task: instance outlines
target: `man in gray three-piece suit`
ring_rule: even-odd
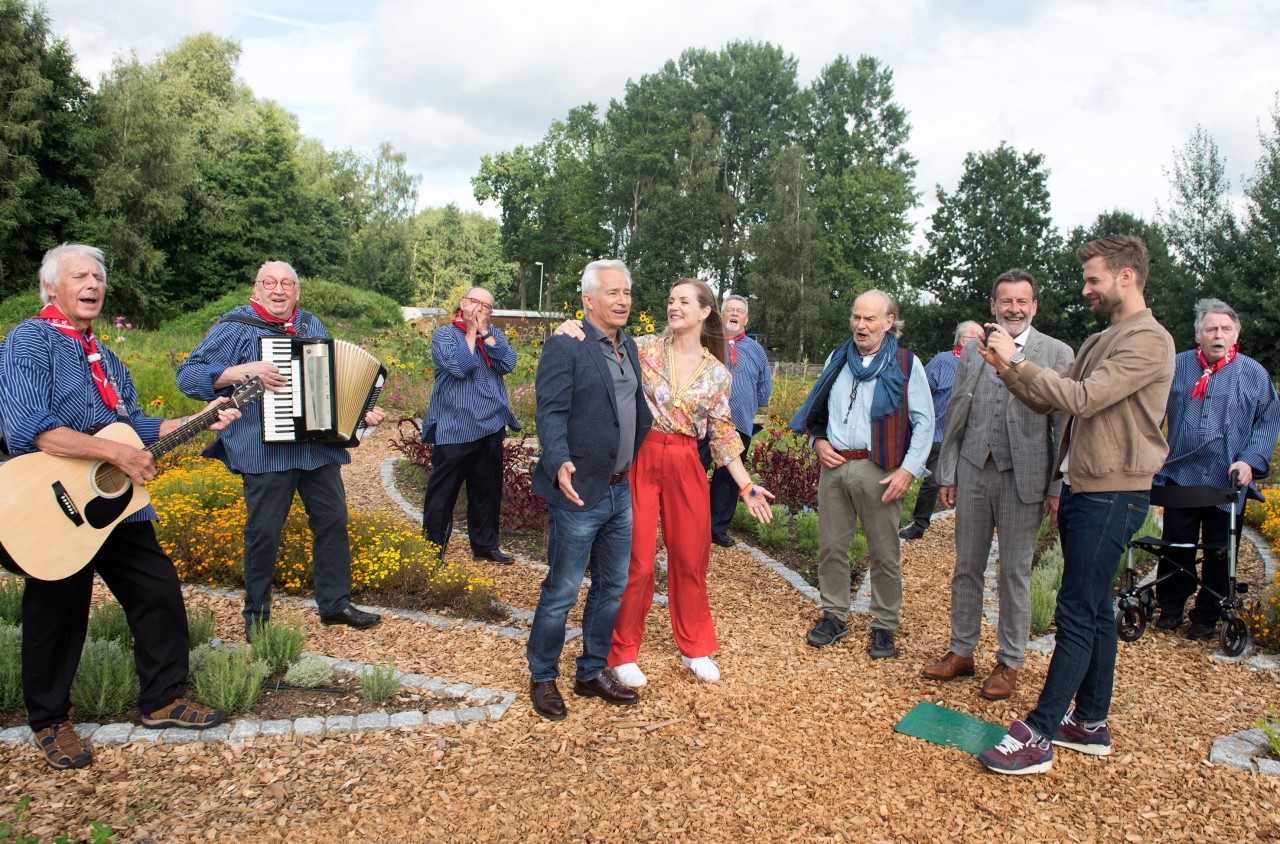
[[[583,655],[577,660],[574,689],[576,695],[598,698],[611,705],[632,705],[641,699],[634,689],[616,681],[605,667],[621,597],[627,582],[632,536],[632,507],[628,471],[653,422],[642,388],[636,345],[625,329],[631,306],[631,276],[621,261],[607,260],[588,263],[582,279],[585,342],[566,336],[551,336],[543,347],[536,378],[537,405],[536,419],[541,457],[533,471],[532,490],[547,502],[549,515],[548,572],[543,581],[527,645],[531,702],[536,712],[551,721],[566,718],[566,708],[556,685],[565,637],[566,616],[577,600],[588,561],[592,575],[581,622]]]
[[[1051,479],[1063,420],[1060,412],[1039,416],[1014,399],[979,355],[978,343],[967,345],[958,363],[938,464],[938,484],[944,506],[956,508],[956,562],[952,580],[951,635],[949,654],[920,672],[928,679],[943,681],[975,674],[973,655],[980,637],[985,572],[994,530],[999,539],[999,649],[995,666],[979,692],[985,699],[1002,700],[1013,694],[1030,630],[1030,571],[1042,516],[1055,520],[1060,484]],[[1015,268],[996,278],[990,302],[992,315],[1019,346],[1017,360],[1028,359],[1040,366],[1062,372],[1075,360],[1071,347],[1030,327],[1037,308],[1035,278]]]

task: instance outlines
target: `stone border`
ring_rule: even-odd
[[[1253,727],[1216,740],[1212,745],[1208,761],[1266,775],[1280,776],[1280,762],[1269,757],[1270,745],[1262,729]]]
[[[396,671],[403,689],[437,698],[462,698],[470,705],[460,709],[440,709],[392,713],[378,712],[349,716],[306,717],[262,721],[243,718],[226,722],[205,730],[182,728],[155,729],[129,723],[83,723],[74,725],[77,733],[90,743],[102,746],[144,741],[175,744],[229,742],[240,743],[256,737],[327,736],[354,734],[367,731],[497,721],[505,715],[518,695],[512,692],[453,682],[446,679]],[[334,673],[358,678],[368,664],[307,653],[326,662]],[[32,731],[27,725],[0,731],[0,744],[14,745],[31,743]]]

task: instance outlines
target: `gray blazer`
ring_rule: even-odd
[[[536,426],[542,454],[533,471],[532,491],[554,508],[580,510],[594,506],[604,496],[616,463],[619,438],[619,419],[613,379],[599,347],[602,334],[587,320],[582,321],[586,340],[554,335],[547,339],[539,361],[536,379]],[[636,378],[636,434],[630,457],[633,461],[653,422],[643,391],[636,345],[626,331],[619,329],[620,345],[625,347]],[[576,470],[571,482],[585,506],[581,508],[568,500],[557,485],[557,473],[565,461],[572,461]]]
[[[1053,481],[1054,460],[1062,433],[1063,416],[1059,411],[1044,415],[1033,412],[1005,391],[1005,417],[1019,499],[1028,504],[1043,501],[1046,496],[1058,497],[1061,481]],[[980,372],[987,364],[979,353],[977,343],[968,343],[964,348],[955,373],[955,388],[946,410],[944,433],[938,461],[937,485],[955,487],[958,460],[970,414],[970,408]],[[1032,328],[1023,351],[1028,359],[1040,366],[1064,372],[1074,360],[1074,353],[1069,346]]]

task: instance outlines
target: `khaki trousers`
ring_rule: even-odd
[[[850,460],[833,469],[821,468],[818,498],[820,546],[818,576],[822,610],[846,621],[850,605],[850,546],[860,519],[868,542],[872,627],[893,631],[899,627],[902,598],[899,527],[902,505],[901,500],[886,504],[881,499],[886,487],[879,482],[889,474],[869,460]]]

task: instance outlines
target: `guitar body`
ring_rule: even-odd
[[[39,451],[12,458],[0,466],[0,565],[13,572],[43,580],[60,580],[75,574],[92,560],[109,534],[121,521],[145,507],[151,499],[146,488],[134,485],[125,473],[111,464],[82,458],[57,457]],[[123,423],[113,423],[94,435],[141,449],[144,445],[132,427]]]

